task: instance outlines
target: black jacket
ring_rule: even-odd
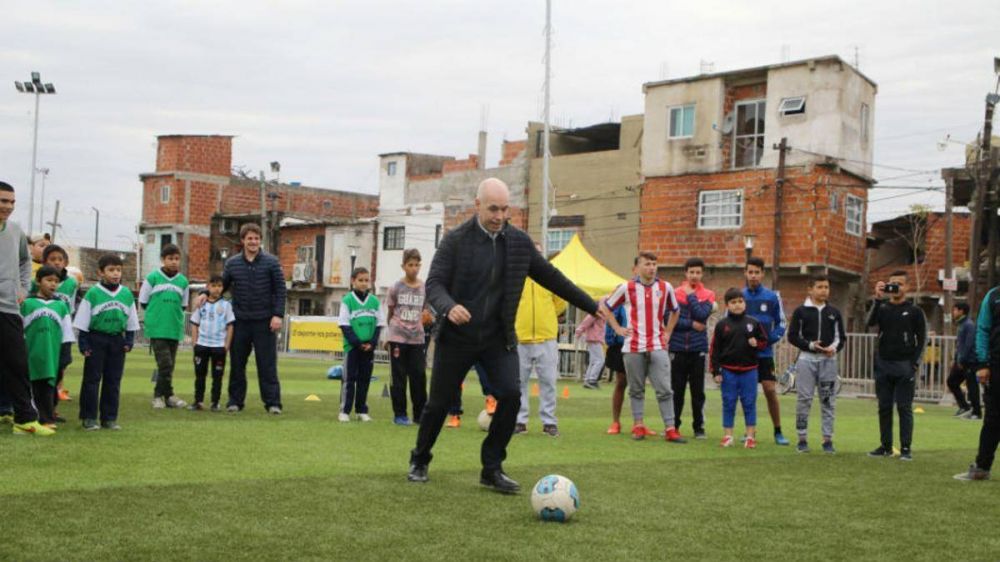
[[[846,345],[846,334],[841,313],[833,305],[825,304],[821,310],[808,297],[804,304],[796,309],[793,313],[787,333],[788,342],[803,351],[810,352],[817,352],[809,347],[811,343],[817,341],[825,348],[833,345],[838,353]]]
[[[738,316],[727,314],[716,324],[713,334],[710,350],[710,370],[715,375],[720,375],[722,368],[732,371],[743,372],[751,370],[758,366],[758,353],[768,347],[767,334],[760,322],[748,314],[742,314]],[[752,337],[758,341],[755,347],[750,345],[748,340]]]
[[[275,316],[280,318],[284,316],[286,292],[284,273],[276,256],[261,251],[252,263],[247,261],[243,252],[230,257],[224,264],[223,275],[224,290],[230,291],[234,315],[237,320],[264,320]]]
[[[439,320],[438,340],[481,346],[497,337],[502,337],[508,350],[516,346],[515,318],[525,280],[529,276],[543,287],[586,312],[593,314],[597,312],[597,304],[553,266],[536,250],[530,236],[508,223],[493,240],[483,229],[475,216],[444,236],[434,256],[426,282],[427,301]],[[471,321],[461,327],[446,320],[448,312],[459,303],[471,313]]]
[[[870,310],[867,323],[868,327],[877,326],[879,330],[878,341],[878,358],[889,361],[908,361],[913,364],[919,364],[926,345],[927,334],[925,317],[921,309],[909,301],[896,305],[884,300],[876,300]]]

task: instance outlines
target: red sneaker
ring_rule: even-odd
[[[617,435],[621,433],[621,423],[616,421],[611,424],[607,430],[607,434],[612,435]]]
[[[645,432],[645,436],[649,436],[654,437],[658,436],[658,433],[643,425],[643,428]]]
[[[450,428],[460,428],[461,424],[460,416],[456,415],[451,415],[445,425]]]
[[[665,432],[665,440],[669,442],[682,444],[688,442],[682,436],[676,428],[668,428]]]
[[[643,424],[635,424],[631,431],[633,440],[643,440],[648,434],[648,428]]]
[[[728,435],[722,438],[719,446],[725,448],[729,447],[733,447],[734,439],[732,435]]]
[[[747,437],[746,441],[744,443],[744,447],[748,449],[755,449],[756,447],[756,439],[753,437]]]

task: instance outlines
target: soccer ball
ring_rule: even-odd
[[[542,520],[549,521],[565,522],[569,520],[579,507],[579,496],[575,484],[566,477],[559,475],[549,475],[540,479],[533,487],[531,498],[532,507]]]
[[[482,431],[488,431],[492,420],[492,416],[484,408],[479,414],[477,418],[478,425]]]

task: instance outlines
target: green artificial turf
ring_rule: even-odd
[[[561,438],[543,436],[534,410],[528,433],[513,438],[505,468],[527,491],[509,498],[478,487],[480,432],[474,418],[483,406],[474,374],[467,379],[465,426],[442,431],[427,485],[407,483],[405,475],[417,428],[393,426],[389,399],[381,397],[388,369],[379,365],[370,395],[373,423],[337,423],[339,382],[326,380],[327,361],[282,357],[279,364],[285,412],[281,417],[267,416],[257,397],[255,376],[251,368],[247,409],[237,414],[150,409],[152,358],[142,349],[128,356],[119,420],[124,430],[84,433],[77,424],[75,400],[59,408],[71,421],[51,439],[0,434],[2,530],[0,560],[627,560],[995,560],[1000,558],[1000,484],[964,483],[951,479],[973,459],[979,424],[951,418],[951,409],[929,405],[916,418],[914,462],[867,458],[864,453],[878,444],[874,402],[840,398],[835,457],[818,453],[818,401],[811,424],[813,453],[802,455],[773,443],[764,403],[758,402],[762,440],[757,450],[720,449],[719,391],[710,390],[707,409],[709,440],[674,446],[655,439],[635,443],[626,435],[608,436],[610,386],[592,392],[569,382],[570,398],[558,400]],[[561,473],[577,483],[582,507],[569,524],[541,523],[530,510],[530,485],[548,473]],[[189,353],[181,351],[174,385],[179,396],[190,401],[194,385]],[[787,435],[794,434],[794,401],[781,398]],[[70,367],[67,385],[75,397],[79,390],[81,358]],[[657,412],[649,390],[646,412]],[[304,401],[309,393],[319,395],[320,402]]]

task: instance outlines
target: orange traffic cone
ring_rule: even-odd
[[[570,393],[569,386],[565,386],[563,390],[562,397],[563,399],[567,399],[570,397]]]
[[[539,386],[537,383],[533,383],[531,387],[530,394],[533,397],[538,397],[539,395]]]

